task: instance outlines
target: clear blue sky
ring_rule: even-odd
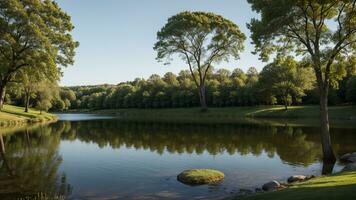
[[[257,16],[251,9],[246,0],[56,0],[60,5],[68,14],[72,16],[72,20],[76,28],[73,33],[75,39],[80,42],[80,46],[77,50],[77,54],[75,60],[75,64],[64,70],[64,76],[61,81],[61,85],[69,86],[78,85],[88,85],[109,83],[114,84],[124,81],[132,80],[137,77],[146,78],[155,73],[161,75],[169,71],[176,73],[183,69],[187,69],[183,62],[176,60],[169,65],[165,66],[155,60],[156,54],[152,47],[156,41],[156,33],[166,22],[169,17],[183,11],[208,11],[219,14],[236,23],[248,38],[245,43],[245,50],[239,61],[231,60],[227,63],[221,63],[218,67],[226,68],[231,70],[237,67],[241,68],[246,71],[249,67],[254,66],[260,71],[263,65],[258,59],[258,56],[251,54],[253,47],[249,38],[250,34],[246,26],[250,19]]]

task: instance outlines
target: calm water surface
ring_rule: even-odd
[[[61,194],[71,199],[211,199],[221,199],[238,193],[240,189],[254,189],[264,183],[273,179],[284,181],[291,175],[298,174],[308,174],[320,175],[322,168],[319,139],[319,129],[314,127],[299,127],[259,125],[253,124],[217,125],[197,125],[166,123],[132,122],[125,122],[106,117],[82,114],[66,114],[59,116],[62,120],[54,124],[40,127],[35,127],[2,136],[4,144],[4,149],[1,154],[0,167],[0,199],[14,199],[15,197],[42,192],[53,194]],[[222,183],[211,186],[188,186],[176,181],[177,174],[184,170],[192,168],[212,168],[224,171],[226,178]],[[344,153],[356,150],[356,130],[351,128],[345,129],[331,129],[336,154],[340,155]],[[343,166],[337,162],[333,170],[338,172]]]

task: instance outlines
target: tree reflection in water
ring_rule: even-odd
[[[12,199],[16,197],[32,195],[42,192],[51,195],[59,195],[68,196],[73,188],[68,184],[66,175],[58,172],[62,159],[58,151],[61,140],[77,140],[88,143],[96,143],[100,148],[108,146],[113,148],[128,147],[139,149],[149,150],[158,154],[162,154],[166,152],[174,154],[197,154],[208,153],[212,155],[218,155],[222,153],[258,156],[265,152],[271,158],[278,156],[285,164],[300,166],[308,166],[316,162],[321,162],[321,148],[319,140],[319,128],[313,128],[282,126],[275,126],[248,124],[222,125],[213,124],[207,125],[163,123],[124,122],[115,120],[95,120],[93,121],[79,121],[75,122],[63,121],[51,125],[22,130],[16,133],[4,135],[0,133],[0,148],[1,152],[0,165],[0,199]],[[332,129],[335,150],[338,155],[351,151],[354,146],[353,142],[356,138],[353,129]],[[330,173],[335,163],[323,166],[323,173]]]
[[[201,154],[205,151],[212,155],[216,155],[220,153],[227,152],[231,155],[237,153],[242,155],[251,154],[258,156],[264,152],[268,153],[269,157],[279,156],[285,162],[292,165],[308,166],[316,161],[321,161],[321,146],[319,141],[318,128],[308,128],[284,126],[285,127],[268,126],[264,126],[252,124],[218,125],[207,125],[163,123],[123,122],[112,120],[105,120],[101,121],[96,121],[62,122],[54,125],[63,130],[62,138],[66,140],[79,140],[85,142],[95,143],[100,147],[109,146],[113,148],[119,148],[123,146],[138,149],[146,149],[161,154],[165,152],[174,153],[194,153]],[[355,137],[346,131],[343,137],[336,138],[337,142],[348,142],[342,139],[345,136]],[[338,151],[344,145],[336,145],[335,149]]]
[[[48,126],[45,127],[40,127],[33,130],[26,129],[15,134],[8,134],[4,137],[0,132],[0,140],[4,142],[4,146],[1,147],[0,168],[0,199],[16,199],[20,197],[25,197],[34,196],[40,193],[46,194],[49,196],[68,196],[72,190],[71,187],[67,182],[66,174],[58,175],[58,169],[62,161],[62,159],[58,152],[58,148],[60,141],[60,133],[54,130]]]

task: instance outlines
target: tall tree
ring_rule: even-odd
[[[10,85],[10,90],[12,89],[17,95],[19,97],[23,98],[23,100],[25,107],[25,112],[28,112],[30,104],[31,99],[35,97],[37,92],[39,82],[46,80],[56,82],[58,77],[57,78],[57,74],[46,73],[45,71],[40,71],[34,68],[23,68],[18,71],[14,77],[15,83]]]
[[[37,88],[38,84],[37,80],[33,80],[34,77],[27,76],[29,75],[27,74],[23,74],[23,77],[20,83],[18,84],[17,85],[19,91],[19,95],[23,96],[25,107],[25,112],[28,112],[29,110],[30,102],[31,98],[35,98],[36,96]]]
[[[205,83],[208,72],[212,64],[220,61],[227,60],[231,56],[237,59],[239,58],[239,54],[243,49],[243,43],[245,39],[245,35],[240,31],[237,25],[221,16],[212,13],[198,12],[182,12],[168,19],[167,23],[157,34],[158,41],[154,46],[154,48],[157,52],[157,60],[161,61],[166,58],[166,64],[168,64],[172,55],[177,54],[188,64],[191,75],[198,89],[199,97],[202,110],[206,110],[207,106],[205,92]]]
[[[313,67],[316,77],[320,98],[320,111],[321,137],[324,161],[336,161],[331,142],[329,130],[328,103],[328,99],[329,87],[332,80],[337,74],[337,64],[339,61],[355,57],[356,41],[356,0],[275,0],[271,1],[261,0],[247,0],[251,4],[253,10],[261,14],[261,19],[252,19],[248,27],[252,32],[252,39],[256,47],[256,51],[260,52],[261,58],[266,60],[271,53],[276,51],[288,54],[293,54],[307,57],[310,61]]]
[[[0,1],[0,110],[3,106],[6,87],[10,82],[16,81],[16,76],[22,68],[29,68],[57,76],[60,76],[60,67],[69,65],[74,63],[73,58],[75,54],[74,50],[79,44],[72,39],[70,33],[74,28],[71,22],[71,18],[59,7],[57,3],[52,0],[33,0],[29,1],[17,0],[8,0],[4,1]]]

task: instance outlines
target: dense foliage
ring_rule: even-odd
[[[47,79],[53,82],[57,81],[61,75],[61,68],[70,65],[74,63],[75,48],[78,46],[78,42],[74,41],[70,33],[74,28],[71,22],[71,18],[61,9],[55,1],[51,0],[33,0],[29,1],[15,0],[2,0],[0,3],[0,110],[1,110],[9,84],[16,83],[32,84]]]
[[[129,108],[160,108],[183,107],[196,107],[200,105],[197,88],[193,81],[189,71],[183,69],[178,75],[168,72],[162,77],[155,74],[147,79],[138,78],[132,81],[120,83],[116,85],[107,85],[64,87],[57,89],[59,90],[51,101],[52,106],[52,110],[85,109],[106,109]],[[292,104],[294,105],[317,104],[319,99],[312,70],[308,68],[304,69],[298,69],[298,73],[288,68],[277,66],[269,64],[259,74],[255,68],[250,68],[246,73],[242,70],[238,68],[232,71],[226,69],[212,70],[208,72],[207,89],[207,99],[208,105],[216,107],[284,104],[285,98],[282,91],[284,91],[283,81],[278,81],[280,77],[274,71],[279,70],[279,75],[282,74],[294,76],[299,75],[297,81],[290,82],[291,86],[288,95],[288,105]],[[349,75],[339,83],[339,87],[331,90],[329,97],[329,104],[333,105],[337,105],[349,103],[356,103],[355,92],[355,83],[356,77]],[[10,95],[7,99],[11,99],[13,104],[23,105],[23,99],[14,95]],[[37,106],[37,98],[33,98],[31,102],[33,106]],[[300,70],[303,70],[302,75]]]
[[[260,18],[253,18],[247,27],[252,31],[251,38],[258,53],[263,60],[267,60],[274,53],[286,55],[298,55],[311,65],[314,71],[319,93],[321,136],[324,158],[325,161],[335,162],[336,158],[333,152],[329,128],[328,107],[329,87],[346,75],[345,70],[355,70],[356,36],[356,0],[276,0],[272,1],[248,0],[253,10],[260,14]]]
[[[201,106],[203,111],[207,109],[206,89],[206,81],[208,72],[212,66],[212,65],[221,61],[227,61],[231,57],[237,59],[239,58],[239,54],[243,49],[243,43],[245,39],[245,35],[240,30],[238,26],[229,20],[219,15],[213,13],[199,12],[182,12],[169,18],[167,23],[157,34],[157,41],[154,48],[157,52],[157,60],[160,61],[165,60],[168,64],[174,54],[180,56],[189,67],[190,73],[198,89],[198,93]]]

